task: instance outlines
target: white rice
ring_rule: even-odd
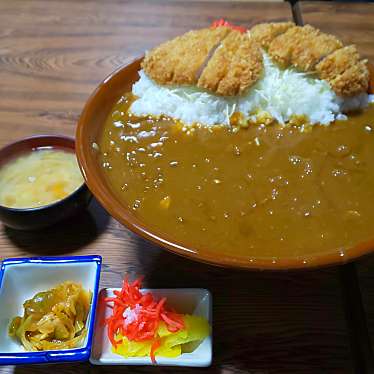
[[[240,112],[247,118],[253,118],[265,114],[269,114],[281,124],[285,124],[295,115],[301,115],[306,116],[311,124],[318,124],[327,125],[336,119],[346,118],[342,113],[353,110],[366,107],[370,101],[374,101],[373,96],[365,93],[346,99],[339,97],[333,92],[327,82],[312,77],[305,73],[298,72],[291,68],[282,70],[272,63],[268,56],[264,53],[264,75],[246,95],[239,97],[221,97],[191,86],[176,87],[172,86],[167,87],[156,84],[143,71],[139,71],[140,79],[133,86],[132,93],[139,98],[132,104],[130,110],[134,115],[166,115],[180,120],[187,125],[198,123],[209,126],[219,124],[230,126],[230,116],[235,112]]]

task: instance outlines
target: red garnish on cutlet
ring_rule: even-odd
[[[220,26],[225,26],[243,33],[247,31],[247,29],[241,26],[237,26],[230,23],[222,18],[221,19],[214,21],[213,22],[211,26],[213,28],[222,27]]]

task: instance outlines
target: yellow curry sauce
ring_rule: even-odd
[[[99,144],[99,157],[104,174],[115,194],[147,225],[166,233],[177,242],[189,243],[203,252],[231,253],[249,259],[253,257],[306,256],[321,252],[337,250],[342,254],[349,248],[374,237],[374,105],[361,113],[352,115],[345,121],[337,121],[329,126],[316,126],[305,132],[294,126],[282,128],[278,125],[253,125],[239,131],[217,126],[212,128],[196,127],[189,131],[175,121],[165,118],[156,119],[133,117],[127,111],[133,97],[124,95],[114,107],[107,120]]]

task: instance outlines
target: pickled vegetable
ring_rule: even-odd
[[[150,356],[152,362],[156,363],[155,355],[167,357],[177,357],[183,353],[194,349],[189,343],[195,343],[195,348],[210,332],[210,327],[207,320],[199,316],[185,315],[179,314],[166,307],[166,297],[156,300],[150,292],[145,293],[141,292],[141,278],[131,283],[125,278],[121,291],[114,291],[115,297],[106,298],[106,302],[113,303],[113,313],[106,321],[108,328],[108,337],[112,345],[112,351],[125,357],[137,357]]]
[[[81,285],[67,281],[48,291],[37,293],[32,299],[26,300],[23,305],[24,309],[24,313],[23,317],[17,316],[11,321],[8,332],[10,336],[18,339],[27,351],[57,350],[74,348],[80,345],[86,336],[87,330],[85,326],[87,319],[92,297],[91,292],[84,290]]]
[[[139,341],[129,340],[126,336],[122,336],[121,333],[116,335],[116,339],[122,342],[114,347],[113,348],[113,352],[121,355],[126,358],[131,357],[142,357],[151,355],[151,348],[155,341],[159,341],[158,348],[154,350],[154,354],[159,356],[171,358],[177,357],[183,353],[189,351],[186,343],[196,342],[196,345],[209,335],[209,324],[203,317],[191,315],[183,315],[183,319],[186,327],[176,332],[169,331],[165,323],[161,321],[154,338],[144,341]]]

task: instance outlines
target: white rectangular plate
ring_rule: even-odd
[[[107,327],[103,325],[103,321],[111,315],[112,309],[106,305],[104,298],[114,296],[113,291],[121,289],[115,288],[104,288],[99,292],[98,306],[90,362],[96,365],[153,365],[149,357],[143,357],[125,358],[112,352],[111,345],[107,336]],[[212,327],[212,316],[211,295],[209,291],[204,289],[143,289],[144,292],[149,291],[158,299],[162,297],[166,297],[168,306],[174,308],[178,313],[198,315],[207,319]],[[212,339],[210,334],[192,353],[184,353],[180,356],[176,358],[169,358],[156,356],[157,365],[179,366],[202,367],[210,366],[212,359]]]

